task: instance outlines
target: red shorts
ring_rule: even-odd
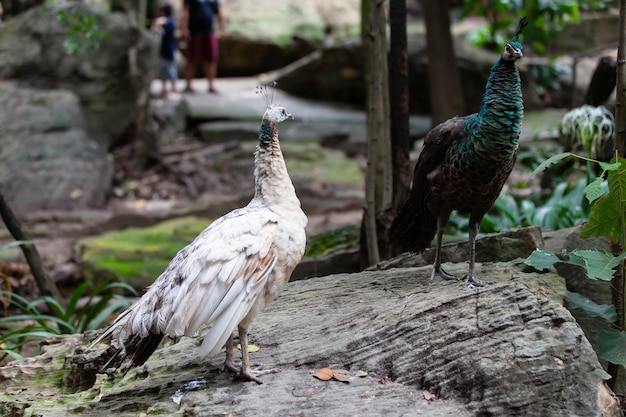
[[[202,61],[207,62],[217,62],[218,58],[218,43],[217,38],[212,32],[207,34],[191,34],[188,45],[187,58],[189,61],[196,62]]]

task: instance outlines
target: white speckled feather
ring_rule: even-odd
[[[94,344],[117,333],[121,351],[125,351],[125,343],[141,344],[141,340],[160,335],[171,337],[192,336],[204,325],[210,325],[199,352],[200,356],[211,356],[218,352],[237,326],[247,329],[255,315],[269,302],[280,294],[304,252],[306,240],[304,229],[307,222],[286,169],[278,142],[275,124],[290,116],[282,107],[271,105],[266,112],[259,135],[259,145],[255,154],[255,196],[247,206],[233,211],[216,220],[175,256],[166,269],[147,290],[145,294],[117,318],[109,328],[96,340]],[[146,359],[156,347],[147,348]]]

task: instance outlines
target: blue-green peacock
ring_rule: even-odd
[[[446,279],[459,279],[441,268],[441,247],[442,235],[452,210],[470,214],[469,225],[470,256],[468,273],[465,277],[464,284],[481,286],[488,284],[474,276],[475,242],[483,217],[494,203],[513,168],[517,153],[523,114],[523,104],[520,78],[515,62],[523,56],[521,43],[517,40],[527,21],[524,17],[519,24],[515,36],[507,43],[499,60],[492,66],[479,112],[462,117],[454,117],[434,127],[425,138],[423,148],[416,164],[410,197],[400,208],[389,231],[390,242],[399,250],[420,252],[427,248],[436,234],[436,253],[431,280],[438,275]]]

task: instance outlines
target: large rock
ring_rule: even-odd
[[[0,79],[20,81],[19,83],[3,84],[2,107],[2,119],[8,122],[9,128],[0,129],[1,164],[5,174],[10,169],[10,176],[2,175],[0,185],[10,203],[30,209],[92,206],[102,203],[111,178],[111,167],[107,157],[108,148],[134,125],[136,94],[147,94],[155,69],[156,41],[147,31],[137,32],[130,27],[125,15],[91,9],[81,2],[59,1],[34,8],[6,22],[0,31]],[[83,32],[83,47],[75,54],[69,54],[64,44],[73,38],[66,32],[71,30],[71,23],[62,21],[63,14],[69,19],[93,17],[95,23],[108,37],[97,41],[97,50],[90,49],[87,34]],[[136,89],[129,76],[129,48],[139,45],[136,62],[141,73],[145,75],[143,88]]]
[[[233,0],[220,2],[227,21],[227,35],[220,38],[220,58],[218,71],[220,76],[234,76],[253,75],[280,68],[311,52],[319,47],[330,37],[341,37],[359,32],[361,8],[359,0],[317,0],[285,1],[259,0]],[[172,3],[176,11],[176,15],[180,16],[183,0],[173,0]]]
[[[364,106],[366,94],[365,76],[360,41],[354,39],[330,46],[314,52],[271,75],[285,91],[305,97],[326,100],[338,101]],[[468,44],[463,36],[456,36],[455,41],[456,64],[459,69],[466,106],[465,114],[477,112],[481,104],[485,86],[492,66],[498,59],[499,55]],[[426,54],[426,42],[424,33],[417,32],[411,34],[408,41],[409,93],[410,112],[420,114],[431,114],[430,93],[430,85],[428,77],[428,62]],[[536,92],[535,83],[527,66],[523,62],[518,65],[521,77],[525,111],[541,108],[541,102]]]
[[[66,89],[36,90],[16,82],[0,81],[0,105],[3,109],[0,115],[0,188],[18,213],[35,208],[52,208],[67,209],[78,206],[95,206],[103,203],[112,179],[112,164],[101,144],[97,143],[86,131],[84,113],[77,95]]]
[[[222,3],[228,22],[228,35],[219,41],[221,49],[219,71],[220,76],[251,75],[281,68],[320,47],[323,43],[329,31],[334,35],[344,35],[355,30],[360,25],[360,0],[306,0],[289,2],[268,0],[234,0]]]
[[[336,275],[290,283],[285,292],[255,321],[250,340],[261,347],[251,358],[282,369],[281,373],[264,376],[265,385],[237,381],[220,369],[224,354],[203,363],[195,355],[200,338],[183,338],[178,344],[164,344],[144,366],[116,376],[115,382],[101,376],[95,378],[90,364],[97,362],[103,350],[71,352],[75,346],[90,342],[79,336],[70,336],[49,341],[42,355],[0,367],[0,408],[8,415],[41,414],[45,415],[136,416],[141,414],[177,416],[190,415],[219,415],[256,416],[260,415],[461,416],[600,416],[598,395],[606,393],[603,382],[607,378],[581,329],[563,305],[566,296],[564,280],[555,274],[523,273],[516,264],[478,265],[478,274],[497,283],[477,290],[467,289],[458,283],[440,280],[429,285],[430,267]],[[353,378],[348,384],[333,380],[321,382],[310,373],[323,367],[347,370]],[[445,265],[451,273],[464,273],[465,264]],[[183,394],[174,402],[170,397],[180,388]],[[82,392],[73,393],[72,385]]]

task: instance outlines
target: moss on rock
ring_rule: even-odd
[[[85,264],[85,275],[92,280],[98,277],[110,275],[139,289],[151,284],[154,280],[166,267],[177,252],[192,241],[212,221],[191,216],[168,220],[147,228],[131,228],[124,230],[107,233],[100,236],[83,239],[77,242],[76,248]]]
[[[348,225],[336,229],[320,233],[311,237],[307,240],[307,245],[304,257],[307,258],[314,258],[322,256],[331,251],[342,249],[355,244],[358,242],[360,233],[360,225]]]

